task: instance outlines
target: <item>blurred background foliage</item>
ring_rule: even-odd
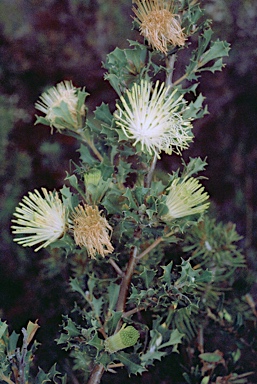
[[[138,33],[132,30],[131,5],[130,0],[0,0],[0,111],[1,117],[0,140],[0,215],[1,229],[0,252],[0,316],[16,329],[24,325],[29,319],[33,321],[38,318],[41,328],[37,337],[43,344],[38,358],[40,366],[47,369],[64,353],[55,346],[53,340],[57,335],[62,313],[72,306],[73,299],[61,294],[69,278],[65,273],[57,272],[52,277],[43,266],[47,252],[43,250],[37,254],[14,244],[10,232],[10,221],[15,207],[22,196],[30,190],[44,186],[50,189],[60,188],[70,166],[70,159],[78,160],[77,146],[72,138],[56,134],[50,135],[50,130],[42,126],[34,126],[34,104],[40,94],[49,87],[65,79],[72,80],[75,86],[84,87],[91,95],[86,101],[91,112],[103,101],[114,108],[116,95],[107,82],[103,80],[104,70],[101,64],[115,47],[124,48],[128,46],[127,39],[141,39]],[[257,181],[256,177],[257,147],[256,133],[257,111],[257,2],[253,0],[204,0],[203,3],[208,17],[212,19],[215,36],[230,43],[232,48],[224,70],[214,75],[208,72],[203,74],[200,89],[205,96],[210,114],[194,124],[195,142],[184,154],[185,159],[195,156],[207,157],[209,165],[205,173],[209,180],[205,183],[213,202],[213,211],[219,220],[236,222],[237,230],[243,237],[241,243],[246,255],[248,268],[237,282],[237,289],[246,294],[249,282],[256,280],[257,270],[256,254],[257,242],[256,223]],[[168,366],[163,363],[133,382],[156,383],[156,371],[160,381],[166,383],[165,378],[177,364],[176,357]],[[183,72],[188,59],[186,51],[176,65],[177,75]],[[159,167],[170,172],[172,167],[164,155]],[[253,282],[251,289],[252,298],[257,302],[256,286]],[[178,166],[181,160],[174,158],[174,166]],[[107,375],[104,382],[110,382]]]

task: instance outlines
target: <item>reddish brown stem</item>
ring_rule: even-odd
[[[87,384],[99,384],[101,380],[102,376],[104,372],[104,368],[103,365],[100,364],[95,366],[92,372],[88,382]]]
[[[125,274],[122,279],[118,298],[116,307],[116,311],[120,311],[124,312],[128,291],[131,280],[137,261],[137,256],[136,258],[137,252],[137,247],[134,247],[133,251],[130,256],[130,257]]]
[[[125,274],[123,276],[120,288],[120,290],[116,307],[116,311],[120,311],[124,312],[126,301],[127,296],[130,283],[134,270],[137,261],[136,257],[137,253],[137,249],[136,246],[131,254]],[[92,372],[89,380],[87,384],[99,384],[102,376],[104,372],[104,368],[101,364],[95,366]],[[119,329],[119,326],[118,324],[116,331],[116,333]]]

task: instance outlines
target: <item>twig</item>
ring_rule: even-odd
[[[166,60],[166,66],[168,70],[168,74],[167,74],[165,83],[167,88],[171,88],[173,84],[172,78],[173,76],[174,67],[176,56],[177,55],[173,54],[169,56],[168,57]]]
[[[143,310],[145,310],[145,307],[135,307],[135,308],[123,313],[122,316],[123,317],[128,317]]]
[[[111,259],[110,257],[109,262],[115,270],[119,276],[123,277],[124,275],[124,273],[113,259]]]
[[[160,243],[164,240],[163,239],[162,237],[158,237],[154,242],[139,255],[138,255],[137,259],[140,260],[142,258],[158,245]]]
[[[146,187],[148,188],[150,187],[153,175],[156,165],[157,161],[157,155],[155,154],[153,159],[148,173],[146,177]]]

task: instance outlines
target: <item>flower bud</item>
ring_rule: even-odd
[[[125,323],[120,330],[120,331],[106,339],[105,342],[105,348],[108,352],[113,353],[115,352],[129,347],[135,345],[139,337],[139,332],[132,326],[127,326],[127,328]]]

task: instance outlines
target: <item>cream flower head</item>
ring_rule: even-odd
[[[83,102],[81,102],[86,95],[85,91],[81,91],[72,85],[72,81],[66,81],[59,83],[54,87],[43,93],[39,98],[40,100],[35,104],[35,108],[44,113],[45,115],[45,119],[51,127],[55,127],[59,132],[64,129],[70,129],[77,130],[82,128],[82,119],[85,115],[85,106]],[[80,100],[78,94],[84,95]]]
[[[113,252],[114,249],[110,241],[110,237],[109,233],[112,232],[112,228],[109,224],[107,220],[102,215],[97,206],[92,206],[84,204],[76,207],[72,216],[74,238],[75,242],[78,246],[87,248],[88,254],[91,258],[95,258],[95,255],[98,253],[103,257],[108,254]]]
[[[183,46],[185,43],[185,36],[181,27],[179,16],[173,13],[173,1],[157,0],[135,0],[137,8],[133,7],[132,9],[136,16],[136,19],[140,26],[140,32],[148,41],[153,48],[165,54],[168,52],[168,45],[170,44],[174,46]]]
[[[174,180],[169,188],[169,192],[167,197],[166,204],[168,208],[168,213],[163,216],[162,219],[169,222],[169,221],[191,215],[203,213],[208,208],[210,203],[205,201],[209,198],[208,192],[204,192],[204,188],[197,179],[191,177],[189,178],[183,178],[185,179],[178,178]]]
[[[129,139],[134,140],[134,145],[140,142],[142,151],[157,155],[160,159],[159,153],[163,151],[169,155],[173,152],[181,154],[181,150],[188,148],[189,144],[193,138],[191,121],[183,119],[182,113],[177,110],[186,103],[181,96],[175,99],[176,90],[169,94],[167,92],[168,90],[163,82],[160,86],[158,80],[154,87],[152,83],[142,79],[139,85],[135,83],[130,90],[127,90],[125,96],[120,97],[123,108],[118,104],[116,105],[117,110],[114,115],[116,120],[116,124],[121,127],[124,133]]]
[[[46,247],[64,235],[66,228],[66,215],[65,208],[61,200],[58,196],[57,193],[49,192],[44,188],[42,188],[43,198],[37,189],[33,192],[29,192],[28,196],[24,196],[18,207],[16,207],[16,212],[14,213],[15,219],[11,221],[16,224],[11,227],[14,235],[24,235],[21,237],[14,238],[14,241],[25,247],[31,247],[38,244],[41,244],[35,251]]]

